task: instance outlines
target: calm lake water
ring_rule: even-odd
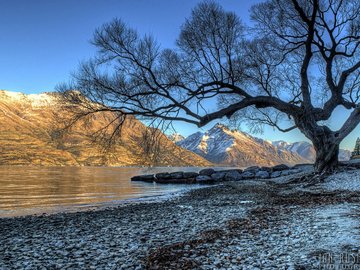
[[[126,200],[161,195],[169,195],[176,192],[197,187],[193,185],[166,185],[137,182],[131,182],[130,178],[135,175],[171,171],[198,171],[198,168],[148,168],[98,167],[34,167],[22,166],[18,167],[4,166],[0,166],[0,217],[7,217],[32,214],[52,213],[63,211],[77,211],[94,207],[111,206],[122,203]]]

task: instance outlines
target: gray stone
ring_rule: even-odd
[[[281,172],[283,173],[280,175],[285,176],[286,176],[296,173],[296,171],[294,170],[286,170]]]
[[[225,174],[227,173],[221,172],[215,172],[217,173],[213,173],[211,176],[211,178],[215,180],[216,181],[220,181],[224,180]]]
[[[268,171],[266,172],[270,173],[274,170],[270,167],[264,167],[266,166],[260,168],[261,171]]]
[[[196,183],[196,182],[195,178],[180,178],[178,179],[172,178],[170,179],[156,179],[155,181],[156,183],[165,184],[192,184]]]
[[[166,172],[164,173],[159,173],[154,176],[158,179],[171,179],[171,177],[170,173]]]
[[[200,175],[205,175],[209,176],[213,174],[214,172],[215,174],[215,170],[211,168],[206,168],[208,169],[204,169],[199,172]]]
[[[252,166],[247,168],[243,171],[246,172],[254,172],[260,169],[258,166]]]
[[[228,171],[225,176],[225,180],[230,181],[234,181],[241,180],[242,178],[242,174],[237,170],[230,170],[232,171]]]
[[[143,175],[135,176],[131,178],[131,181],[137,181],[152,182],[156,179],[155,178],[153,174],[149,174],[151,175]]]
[[[291,170],[293,173],[294,174],[298,173],[303,172],[303,170],[299,168],[292,168]]]
[[[184,171],[183,176],[185,179],[188,178],[197,178],[195,177],[199,176],[199,174],[195,172],[185,172]]]
[[[272,173],[271,174],[271,178],[276,178],[281,176],[282,174],[282,172],[280,171],[276,171]]]
[[[174,172],[170,173],[171,180],[172,179],[180,179],[184,178],[183,174],[184,176],[183,172],[179,171],[181,172]]]
[[[230,172],[235,171],[239,172],[240,174],[244,171],[240,169],[229,169],[225,170],[220,170],[216,172],[226,173]]]
[[[196,177],[196,182],[201,184],[212,183],[215,181],[209,176],[207,175],[200,175]]]
[[[255,178],[265,179],[270,177],[270,176],[269,172],[265,171],[258,171],[257,173],[256,171]]]
[[[242,178],[245,179],[253,179],[255,177],[255,173],[252,171],[244,171],[242,174]]]
[[[290,167],[284,164],[280,164],[278,165],[277,165],[272,168],[274,172],[275,171],[279,171],[288,170],[289,168]]]

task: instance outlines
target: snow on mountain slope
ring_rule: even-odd
[[[272,142],[273,145],[281,149],[284,149],[290,145],[288,142],[280,140],[281,141],[276,141]]]
[[[297,142],[290,144],[288,148],[286,149],[294,153],[297,153],[304,158],[311,161],[315,160],[315,156],[316,154],[315,150],[311,144],[307,142]]]
[[[303,142],[288,143],[283,141],[274,141],[272,144],[280,149],[290,151],[299,155],[310,162],[314,162],[316,157],[316,153],[314,148],[312,144],[308,142],[303,141]],[[351,155],[351,151],[342,149],[340,149],[339,154],[339,160],[342,161],[346,161],[350,159]]]
[[[268,141],[253,137],[246,133],[236,130],[232,130],[221,124],[216,124],[214,127],[203,133],[199,132],[193,134],[181,141],[177,142],[178,145],[184,148],[196,153],[214,163],[233,166],[249,166],[253,165],[268,166],[282,163],[289,164],[303,163],[308,161],[300,157],[297,153],[293,153],[285,149],[280,149]]]
[[[171,141],[175,143],[184,139],[185,139],[185,137],[178,133],[174,133],[168,136],[168,137]]]
[[[15,92],[3,90],[0,90],[0,97],[2,100],[6,100],[14,102],[31,104],[32,107],[41,107],[46,106],[55,105],[57,101],[57,96],[54,94],[49,93],[33,94],[29,94],[27,95],[20,92]]]

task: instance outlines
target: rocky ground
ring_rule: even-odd
[[[194,190],[186,194],[167,201],[147,203],[143,202],[107,210],[5,219],[0,219],[0,269],[360,269],[360,190],[359,185],[360,171],[355,170],[340,173],[310,187],[304,184],[302,176],[305,172],[295,175],[268,180],[243,180]],[[345,188],[341,188],[341,182],[345,182]],[[330,268],[344,266],[349,268]]]

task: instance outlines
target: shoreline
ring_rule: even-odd
[[[183,189],[189,189],[191,186],[167,185],[160,185],[144,183],[133,183],[129,180],[132,176],[150,171],[153,173],[170,170],[174,171],[179,170],[187,170],[197,171],[202,168],[176,168],[135,168],[83,167],[79,168],[61,167],[47,167],[45,168],[24,166],[14,170],[14,167],[5,166],[0,166],[0,173],[2,177],[0,181],[1,187],[0,193],[4,195],[0,199],[0,214],[1,218],[27,215],[31,214],[56,213],[64,211],[79,211],[88,208],[99,208],[126,203],[130,200],[139,198],[143,199],[149,196],[160,195],[176,192]]]
[[[347,191],[340,192],[325,190],[322,185],[304,189],[300,184],[286,184],[292,177],[288,177],[274,181],[264,181],[258,180],[230,182],[219,185],[195,189],[173,199],[154,202],[145,202],[93,211],[70,213],[62,213],[44,216],[30,216],[0,219],[0,268],[8,269],[19,268],[34,269],[43,267],[53,269],[72,268],[103,269],[275,269],[295,269],[298,265],[311,269],[317,268],[316,252],[360,252],[359,240],[358,216],[353,216],[360,208],[360,194]],[[323,190],[323,194],[319,194],[319,188]]]

